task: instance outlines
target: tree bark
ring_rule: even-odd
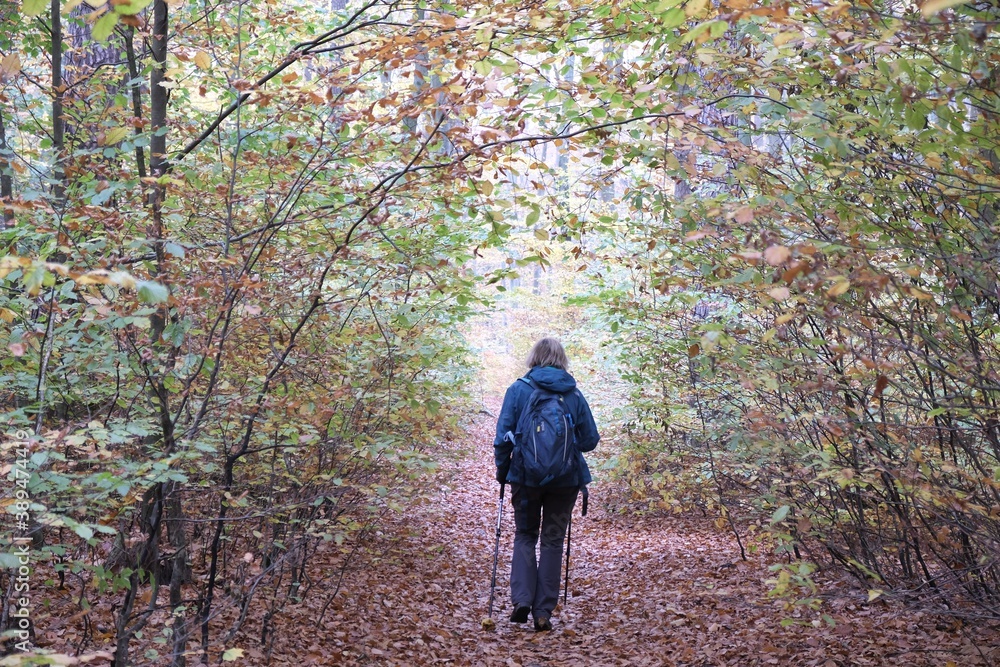
[[[150,111],[151,131],[149,167],[151,176],[159,180],[168,172],[167,146],[169,90],[166,86],[169,26],[168,4],[163,0],[156,0],[153,5],[153,22],[150,46],[153,62],[150,77]],[[173,612],[173,643],[171,657],[171,667],[183,667],[186,663],[186,648],[189,632],[186,614],[183,610],[182,586],[188,579],[188,542],[184,523],[183,508],[176,483],[163,483],[157,491],[162,497],[168,541],[173,550],[170,560],[171,576],[169,591],[171,608]],[[163,208],[166,192],[164,183],[158,181],[150,187],[147,200],[151,213],[149,236],[154,245],[155,273],[163,284],[167,284]],[[167,455],[176,447],[176,437],[169,399],[170,392],[163,382],[162,376],[151,374],[153,397],[160,412],[161,445]],[[162,349],[161,340],[169,313],[169,304],[161,304],[151,319],[150,336],[153,347],[170,356],[173,352]]]
[[[13,198],[13,176],[10,158],[12,152],[8,141],[5,123],[2,112],[0,110],[0,204],[2,208],[0,212],[0,228],[13,227],[14,223],[14,214],[10,204]]]
[[[52,96],[52,142],[55,159],[53,175],[54,179],[52,192],[54,196],[57,209],[61,210],[65,201],[65,170],[63,161],[65,157],[65,125],[63,109],[63,102],[65,89],[63,83],[63,58],[62,54],[63,40],[61,17],[61,0],[51,0],[51,74]]]
[[[126,33],[125,40],[126,53],[128,68],[129,85],[133,109],[133,114],[135,122],[135,135],[141,134],[142,129],[138,122],[142,117],[142,105],[141,88],[139,82],[139,74],[134,44],[134,29],[129,27]],[[135,145],[136,168],[140,179],[145,179],[147,175],[144,150],[141,146]]]

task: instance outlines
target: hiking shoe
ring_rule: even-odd
[[[523,623],[527,622],[530,610],[530,606],[524,605],[517,605],[511,614],[509,620],[514,623]]]
[[[552,625],[549,616],[539,616],[534,619],[534,627],[536,631],[552,631]]]

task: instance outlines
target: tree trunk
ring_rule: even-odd
[[[137,61],[134,45],[134,29],[129,27],[126,33],[125,42],[129,82],[134,120],[139,121],[142,117],[142,102]],[[145,179],[147,175],[144,150],[138,143],[135,147],[136,167],[140,179]],[[136,122],[134,131],[137,136],[143,131],[140,124]]]
[[[13,176],[10,158],[12,153],[7,138],[5,122],[1,111],[0,114],[0,207],[0,229],[14,226],[14,217],[13,210],[9,205],[13,197]]]
[[[53,173],[53,193],[57,210],[61,212],[65,198],[65,171],[63,162],[65,157],[65,124],[63,110],[63,102],[65,89],[63,83],[63,69],[62,54],[63,38],[61,18],[61,0],[51,0],[51,75],[52,97],[52,141],[55,158]]]
[[[153,178],[161,179],[169,169],[167,157],[167,119],[169,92],[165,86],[167,65],[169,25],[168,6],[165,0],[156,0],[153,5],[153,22],[150,48],[153,60],[150,77],[150,116],[152,135],[150,142],[150,173]],[[186,645],[189,633],[186,614],[183,610],[182,588],[188,577],[188,542],[184,526],[181,500],[174,483],[161,485],[168,540],[173,550],[170,560],[171,580],[169,590],[173,621],[172,667],[183,667],[186,663]],[[148,234],[154,245],[155,263],[154,273],[165,285],[167,278],[164,242],[166,237],[163,220],[163,206],[166,192],[164,183],[156,182],[150,188],[147,201],[151,212],[151,222]],[[170,393],[161,376],[154,376],[152,391],[160,413],[161,446],[166,454],[172,453],[177,443],[170,403]],[[169,313],[169,304],[161,304],[150,320],[152,345],[162,354],[173,355],[172,351],[164,349],[161,339]]]

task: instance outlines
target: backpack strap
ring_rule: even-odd
[[[519,380],[529,385],[530,387],[534,387],[534,383],[533,382],[529,377],[525,376],[524,377],[520,377]]]

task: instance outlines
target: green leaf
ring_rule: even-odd
[[[105,42],[112,33],[118,21],[118,14],[114,12],[108,12],[101,17],[94,25],[92,32],[93,37],[100,42]]]
[[[31,17],[38,16],[45,12],[50,3],[45,0],[23,0],[22,5],[22,13],[26,16]]]
[[[11,569],[16,570],[21,565],[20,558],[13,553],[5,552],[0,552],[0,569]]]
[[[81,523],[74,526],[73,529],[75,533],[85,540],[91,539],[94,535],[94,531],[90,526]]]
[[[662,23],[664,28],[668,29],[672,29],[684,24],[687,18],[683,9],[679,8],[674,8],[665,12],[662,16]]]
[[[904,116],[907,127],[912,130],[917,131],[924,129],[926,123],[927,111],[920,105],[914,105],[906,108],[904,112]]]
[[[789,513],[790,509],[789,505],[782,505],[774,512],[771,518],[771,523],[774,524],[779,522],[785,519]]]
[[[531,226],[537,223],[539,219],[540,213],[540,207],[536,204],[531,204],[531,211],[527,215],[525,221],[526,226]]]
[[[129,4],[114,5],[114,11],[121,15],[133,15],[137,14],[152,3],[153,0],[133,0]]]
[[[140,281],[138,284],[138,294],[140,301],[148,303],[165,303],[168,299],[169,295],[169,291],[167,287],[159,283],[151,281]]]
[[[685,35],[683,40],[686,44],[693,42],[698,43],[699,36],[709,30],[709,36],[715,38],[723,34],[728,27],[728,23],[724,21],[715,20],[704,22],[698,25]]]

